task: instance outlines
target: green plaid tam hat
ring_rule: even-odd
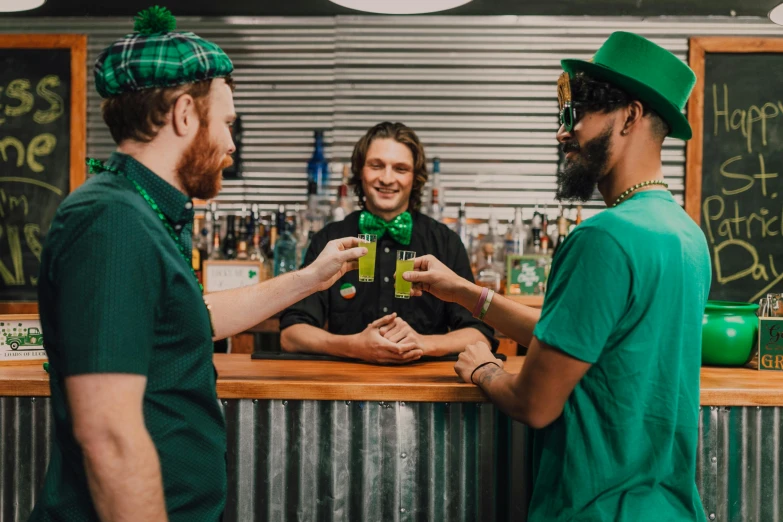
[[[102,52],[96,62],[94,72],[96,88],[103,99],[127,92],[159,87],[168,87],[228,76],[233,70],[233,64],[227,55],[218,45],[203,39],[191,32],[172,32],[176,27],[176,21],[167,8],[153,6],[139,13],[135,19],[134,32],[115,42]]]

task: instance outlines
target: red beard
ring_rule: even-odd
[[[219,193],[222,185],[222,171],[233,164],[233,160],[229,155],[221,153],[216,143],[210,141],[207,126],[201,126],[196,137],[190,147],[183,155],[177,166],[177,176],[187,195],[192,198],[205,199],[211,199]]]

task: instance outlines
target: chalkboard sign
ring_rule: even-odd
[[[0,40],[0,313],[37,313],[37,282],[43,241],[59,204],[78,185],[84,181],[86,98],[86,37],[79,35],[1,35]]]
[[[710,299],[754,302],[769,292],[783,290],[783,89],[783,39],[733,38],[691,38],[690,45],[690,64],[697,76],[697,83],[689,105],[688,116],[694,131],[694,137],[687,145],[686,210],[699,223],[707,238],[713,269]]]

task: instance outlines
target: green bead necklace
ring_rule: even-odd
[[[189,260],[178,234],[174,230],[169,221],[153,198],[148,193],[137,181],[126,174],[115,168],[104,164],[99,160],[91,158],[87,158],[87,164],[92,175],[103,171],[107,171],[117,175],[121,175],[130,181],[138,192],[157,215],[172,239],[174,241],[183,260],[186,263],[197,282],[203,295],[204,290],[203,285],[199,281],[191,262]]]

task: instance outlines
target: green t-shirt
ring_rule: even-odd
[[[51,401],[54,420],[50,464],[31,521],[85,522],[98,520],[89,492],[80,448],[73,438],[72,422],[65,394],[64,379],[70,376],[95,373],[122,373],[143,375],[148,378],[143,401],[144,421],[159,454],[167,512],[171,522],[217,522],[223,510],[227,488],[225,423],[217,400],[210,323],[197,281],[156,213],[124,176],[106,172],[94,176],[61,203],[46,239],[42,255],[39,288],[40,317],[50,368]],[[160,207],[190,254],[193,207],[190,199],[130,157],[115,153],[108,162],[137,181]]]
[[[539,340],[592,365],[565,404],[563,414],[549,426],[533,433],[533,490],[529,515],[529,522],[670,522],[706,520],[695,483],[697,450],[702,318],[712,278],[707,243],[701,230],[666,191],[646,191],[585,221],[572,232],[554,258],[542,315],[533,333]]]

